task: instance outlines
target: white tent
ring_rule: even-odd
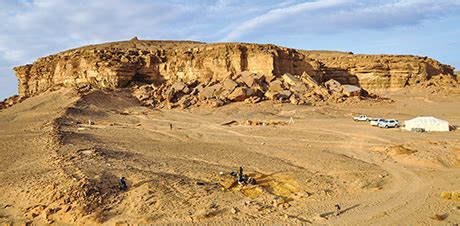
[[[438,119],[434,117],[416,117],[416,118],[409,120],[408,120],[404,122],[405,128],[406,130],[410,131],[415,128],[421,128],[425,130],[426,131],[438,131],[440,132],[445,131],[449,131],[449,123],[446,121]]]

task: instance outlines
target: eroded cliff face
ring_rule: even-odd
[[[38,59],[34,64],[14,68],[19,80],[19,92],[21,96],[31,96],[54,87],[91,86],[97,88],[111,88],[124,87],[133,81],[160,83],[165,80],[180,80],[187,82],[194,80],[200,81],[221,80],[231,75],[246,71],[273,76],[280,76],[285,73],[301,74],[305,71],[313,76],[321,76],[320,63],[307,57],[295,50],[269,45],[261,45],[230,43],[220,44],[206,44],[190,42],[178,43],[178,45],[162,45],[162,42],[146,42],[135,40],[123,44],[111,46],[89,46]],[[129,46],[131,42],[135,46]],[[142,44],[137,47],[136,43]]]
[[[401,88],[418,84],[429,80],[435,76],[447,76],[454,80],[456,80],[452,66],[442,64],[437,61],[427,57],[423,57],[406,55],[355,55],[351,53],[320,51],[301,51],[308,57],[320,61],[325,75],[324,80],[334,79],[342,83],[354,84],[371,90],[382,89]]]
[[[25,97],[32,96],[48,90],[63,87],[75,87],[88,86],[96,88],[112,88],[125,87],[134,81],[152,83],[161,83],[166,80],[180,80],[186,82],[197,81],[201,82],[212,81],[222,81],[227,78],[245,71],[262,74],[268,77],[279,77],[286,73],[297,75],[307,74],[319,82],[324,82],[330,79],[334,79],[344,84],[354,84],[370,89],[377,89],[400,88],[428,80],[433,76],[448,75],[455,78],[452,68],[429,58],[413,56],[362,55],[334,52],[302,51],[270,45],[266,45],[235,43],[226,43],[208,44],[196,42],[141,41],[135,40],[82,47],[39,59],[32,64],[14,68],[19,80],[19,95]]]

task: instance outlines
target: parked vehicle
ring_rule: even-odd
[[[381,118],[374,118],[369,120],[370,124],[370,125],[374,126],[378,126],[379,124],[380,123],[385,121],[385,119]]]
[[[395,128],[399,127],[399,121],[394,119],[390,119],[388,120],[384,120],[384,121],[379,123],[378,126],[381,128]]]
[[[353,119],[355,121],[368,121],[368,117],[365,115],[357,115],[359,116],[354,116]]]

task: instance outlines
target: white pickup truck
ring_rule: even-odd
[[[369,120],[370,125],[374,126],[378,126],[379,124],[380,123],[385,121],[385,119],[381,118],[373,118]]]
[[[353,119],[355,121],[367,121],[370,119],[365,115],[357,115],[359,116],[354,116]]]
[[[379,123],[378,126],[381,128],[395,128],[399,127],[399,121],[394,119],[387,119],[389,120],[384,120],[384,121]]]

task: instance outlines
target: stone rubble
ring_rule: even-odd
[[[0,101],[0,111],[4,109],[8,108],[14,105],[23,101],[25,99],[17,95],[14,96],[10,97],[4,100],[5,101]]]
[[[296,105],[305,105],[328,101],[341,102],[351,97],[358,96],[364,98],[377,98],[374,96],[370,96],[359,87],[348,85],[342,85],[336,81],[329,81],[323,84],[318,83],[310,76],[305,73],[300,76],[289,74],[285,74],[280,77],[276,77],[268,80],[263,74],[252,73],[248,72],[243,72],[232,77],[227,78],[222,82],[216,81],[212,81],[205,83],[201,83],[197,81],[186,82],[182,81],[166,82],[162,84],[141,84],[133,85],[132,90],[135,97],[145,105],[157,108],[187,108],[195,106],[200,106],[219,107],[234,102],[256,103],[267,100],[277,103],[290,103]]]

